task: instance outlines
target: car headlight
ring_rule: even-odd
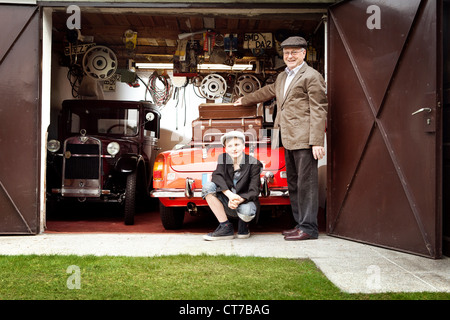
[[[120,145],[116,142],[110,142],[107,147],[107,151],[110,155],[114,156],[118,153],[120,149]]]
[[[58,151],[60,148],[60,142],[57,140],[49,140],[47,144],[47,150],[53,153]]]

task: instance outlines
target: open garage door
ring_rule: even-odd
[[[330,8],[329,21],[330,42],[329,89],[330,107],[328,135],[329,151],[328,197],[327,230],[332,235],[434,258],[440,257],[442,253],[442,220],[441,81],[441,20],[439,16],[441,1],[413,0],[392,2],[371,0],[367,1],[359,0],[342,2]]]
[[[0,5],[0,29],[2,33],[0,40],[0,186],[0,234],[36,234],[39,230],[39,168],[40,110],[39,89],[40,71],[39,32],[40,28],[39,17],[39,11],[36,6]]]

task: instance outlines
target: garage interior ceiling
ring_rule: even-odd
[[[197,32],[201,30],[208,29],[218,34],[235,33],[241,35],[245,33],[264,33],[271,32],[275,38],[293,35],[301,35],[308,39],[318,30],[326,13],[326,7],[306,8],[295,6],[287,7],[282,8],[269,7],[261,8],[253,8],[247,7],[233,8],[105,8],[81,7],[81,33],[85,36],[93,36],[95,44],[106,46],[113,50],[117,56],[120,67],[124,67],[127,59],[132,59],[136,62],[152,62],[171,63],[177,46],[178,34]],[[63,50],[67,31],[66,22],[70,14],[66,13],[66,8],[56,8],[53,12],[53,40],[54,50]],[[137,32],[137,44],[135,49],[131,51],[126,49],[124,42],[124,32],[130,29]],[[196,34],[188,39],[202,40],[202,34]]]

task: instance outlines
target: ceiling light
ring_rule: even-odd
[[[233,66],[221,64],[198,64],[198,70],[211,70],[234,71],[246,71],[254,69],[252,64],[234,64]],[[173,63],[136,63],[136,67],[140,69],[161,70],[169,70],[173,69]]]
[[[173,69],[173,63],[137,63],[135,64],[136,68],[143,69],[160,70],[160,69],[164,70]]]
[[[253,66],[254,65],[248,64],[235,64],[231,66],[230,65],[218,64],[201,64],[197,66],[199,70],[216,70],[235,71],[239,71],[252,70]]]

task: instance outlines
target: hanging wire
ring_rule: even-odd
[[[147,92],[150,92],[150,89],[147,84],[143,79],[136,75],[136,78],[143,83],[146,88],[145,92],[144,101],[148,101],[147,98]],[[152,101],[151,101],[152,103],[154,102]]]
[[[166,105],[172,95],[173,90],[173,86],[172,82],[168,76],[160,76],[155,71],[149,78],[147,87],[153,99],[153,101],[157,106],[162,107]],[[157,81],[162,82],[162,88],[158,85]]]
[[[75,99],[79,97],[78,91],[84,74],[83,73],[82,67],[76,64],[71,64],[68,68],[67,78],[71,86],[72,90],[72,95]]]
[[[175,108],[176,117],[175,121],[176,125],[176,130],[178,130],[178,109],[177,109],[179,101],[179,94],[180,88],[176,87],[175,87],[173,96],[173,100],[176,100],[176,104],[174,108]]]
[[[187,112],[186,95],[186,88],[188,84],[188,82],[186,82],[186,83],[183,87],[183,94],[184,108],[185,112],[184,117],[184,127],[186,126]]]
[[[78,91],[84,76],[84,73],[81,65],[77,64],[78,60],[78,56],[75,52],[74,54],[73,51],[72,42],[69,42],[69,63],[67,77],[68,80],[72,89],[72,96],[75,98],[79,98],[80,96],[78,93]],[[78,39],[74,44],[75,48],[78,44]]]
[[[178,130],[178,113],[180,109],[184,106],[184,128],[186,125],[187,110],[186,101],[186,88],[189,84],[189,80],[187,78],[185,82],[181,87],[175,87],[174,89],[173,100],[176,100],[175,108],[176,112],[176,130]],[[179,107],[180,99],[180,93],[182,93],[182,100],[180,105]]]
[[[193,86],[193,90],[197,97],[202,98],[200,99],[205,99],[205,95],[204,97],[202,93],[201,94],[201,89],[198,87],[194,85]]]

